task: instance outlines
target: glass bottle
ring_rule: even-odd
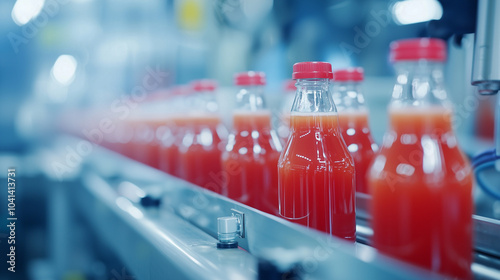
[[[373,197],[372,204],[373,245],[380,251],[393,257],[453,278],[466,279],[471,278],[470,268],[472,259],[472,185],[473,179],[470,164],[458,146],[457,139],[452,128],[452,112],[444,86],[443,65],[446,58],[446,43],[439,39],[419,38],[396,41],[391,44],[391,58],[396,70],[396,82],[388,109],[390,122],[390,128],[386,134],[380,151],[376,156],[369,171],[368,184]]]
[[[293,77],[296,81],[297,91],[291,113],[291,133],[287,143],[281,155],[278,166],[279,178],[279,196],[280,216],[286,219],[336,236],[354,242],[356,229],[355,216],[355,172],[353,160],[341,135],[336,109],[329,88],[329,81],[332,77],[331,64],[324,62],[300,62],[293,66]]]
[[[185,100],[190,99],[191,91],[189,86],[184,85],[180,86],[175,86],[169,90],[169,101],[166,105],[165,119],[164,124],[159,127],[157,131],[158,136],[161,140],[160,147],[160,154],[159,166],[161,170],[171,175],[179,177],[182,171],[179,164],[179,147],[181,144],[187,124],[186,112],[189,110]]]
[[[271,112],[266,108],[263,96],[265,81],[265,75],[261,72],[244,72],[235,75],[235,84],[239,89],[236,95],[236,108],[233,113],[233,128],[228,138],[226,149],[222,156],[223,170],[226,177],[224,181],[224,192],[228,197],[268,213],[278,215],[277,165],[282,147],[276,132],[272,129],[271,120]]]
[[[347,69],[338,70],[333,73],[333,97],[339,116],[339,122],[343,138],[354,160],[356,173],[356,191],[367,194],[368,190],[366,186],[366,172],[378,148],[372,137],[368,121],[369,117],[367,108],[364,104],[364,97],[361,90],[361,85],[364,77],[362,68],[351,68]]]
[[[227,135],[221,121],[215,96],[217,87],[217,83],[212,80],[198,80],[191,83],[193,94],[190,105],[191,109],[187,113],[187,125],[179,147],[179,163],[181,171],[180,177],[192,183],[219,193],[221,192],[221,186],[215,183],[221,175],[221,155],[223,147],[221,143]]]

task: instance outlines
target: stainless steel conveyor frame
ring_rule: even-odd
[[[358,242],[354,245],[313,230],[302,227],[246,206],[106,150],[97,148],[85,160],[79,177],[80,183],[68,193],[76,212],[84,216],[94,232],[116,253],[137,279],[257,279],[257,263],[263,259],[275,263],[278,267],[287,268],[307,279],[442,279],[439,275],[433,274],[383,256],[368,246],[372,232],[369,226],[369,216],[365,208],[370,198],[362,195],[357,197],[358,211]],[[475,216],[475,262],[472,267],[476,279],[500,279],[500,222]],[[244,238],[238,238],[240,249],[217,249],[217,217],[244,214]],[[159,208],[143,206],[119,191],[119,186],[125,183],[135,185],[145,194],[160,195],[161,204]]]

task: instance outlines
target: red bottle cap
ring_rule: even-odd
[[[395,41],[391,43],[390,48],[390,59],[392,62],[403,61],[411,61],[423,59],[431,60],[436,61],[445,61],[447,55],[446,42],[440,39],[432,38],[415,38],[413,39],[408,39]]]
[[[326,62],[300,62],[293,65],[293,69],[292,78],[294,79],[298,79],[319,78],[332,79],[333,77],[331,64]]]
[[[234,75],[234,84],[237,85],[241,86],[258,85],[264,85],[266,84],[266,80],[265,73],[261,72],[247,71],[249,72],[244,72],[238,73]]]
[[[359,67],[355,67],[357,68],[351,68],[338,70],[333,73],[333,80],[341,82],[354,81],[358,82],[359,81],[363,81],[364,77],[364,73],[363,68]]]
[[[191,82],[191,86],[192,88],[195,92],[206,91],[212,91],[216,90],[217,86],[217,82],[214,80],[207,79],[203,79],[201,80],[196,80]]]
[[[295,85],[296,81],[292,79],[290,80],[288,80],[284,82],[283,87],[285,91],[296,91],[296,87]]]

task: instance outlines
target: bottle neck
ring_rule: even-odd
[[[271,129],[271,122],[270,111],[266,107],[264,97],[264,86],[244,86],[238,91],[236,101],[236,109],[233,114],[233,126],[236,131],[266,131]]]
[[[266,109],[264,98],[264,90],[263,86],[245,86],[240,88],[236,96],[236,109],[239,111],[247,111],[254,112],[261,111]]]
[[[447,98],[447,94],[444,85],[443,63],[423,60],[418,61],[408,61],[395,63],[396,77],[396,82],[393,90],[392,99],[390,105],[391,108],[405,108],[409,107],[427,109],[431,107],[445,107],[449,108],[449,104]]]
[[[291,112],[294,113],[314,113],[333,112],[337,112],[331,95],[329,91],[329,79],[299,79],[296,84],[297,90]]]
[[[333,87],[333,93],[332,93],[336,108],[337,108],[338,112],[351,111],[367,111],[366,107],[364,104],[364,97],[361,90],[361,82],[348,81],[350,82],[334,82]]]
[[[210,91],[201,91],[194,94],[190,105],[193,105],[190,109],[191,112],[195,114],[216,114],[218,111],[218,104],[215,97],[215,93]]]
[[[423,60],[419,61],[401,62],[395,63],[396,75],[396,80],[389,109],[392,128],[398,132],[403,133],[430,134],[441,134],[452,130],[452,114],[451,105],[448,100],[444,84],[443,63]]]

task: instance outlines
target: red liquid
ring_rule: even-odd
[[[179,161],[179,147],[183,137],[186,126],[187,120],[188,119],[177,116],[167,121],[164,128],[163,133],[161,136],[160,153],[160,157],[159,161],[160,169],[165,172],[174,176],[180,176],[181,172]]]
[[[166,120],[158,119],[152,119],[145,122],[148,128],[148,132],[152,134],[147,139],[149,140],[145,144],[143,148],[143,154],[144,152],[143,161],[144,163],[154,168],[159,169],[160,167],[161,150],[160,139],[158,131],[162,131],[161,127],[165,125]]]
[[[341,112],[339,115],[339,122],[342,133],[342,136],[354,160],[356,175],[356,192],[369,193],[366,184],[366,174],[369,166],[378,148],[378,146],[373,141],[368,124],[368,114],[365,112]]]
[[[391,123],[393,131],[388,135],[393,144],[388,145],[386,140],[380,152],[375,158],[368,179],[373,198],[372,205],[374,239],[374,246],[382,252],[397,258],[430,270],[461,279],[471,279],[470,269],[472,254],[472,177],[470,165],[457,146],[457,141],[452,131],[450,112],[444,113],[443,109],[432,109],[426,110],[406,109],[391,112]]]
[[[291,113],[291,125],[292,131],[286,147],[280,158],[279,168],[279,195],[280,215],[289,220],[354,242],[356,229],[355,218],[355,173],[353,160],[340,135],[336,113],[303,114]]]
[[[154,162],[156,157],[154,148],[155,144],[156,144],[154,140],[155,136],[155,129],[152,124],[150,120],[143,119],[134,121],[134,137],[132,141],[133,148],[133,159],[145,164],[149,165],[156,164]]]
[[[233,199],[265,212],[276,215],[278,212],[277,165],[281,149],[281,145],[277,136],[271,129],[271,114],[268,111],[264,112],[234,113],[233,123],[235,133],[230,135],[228,140],[227,151],[222,154],[222,164],[224,173],[224,194]]]
[[[217,130],[223,129],[219,116],[213,115],[201,115],[199,116],[192,116],[188,119],[189,124],[185,131],[181,146],[179,148],[179,161],[181,172],[180,177],[185,179],[190,182],[218,193],[221,193],[221,186],[217,182],[217,178],[221,176],[221,155],[222,149],[221,144],[221,138]]]

